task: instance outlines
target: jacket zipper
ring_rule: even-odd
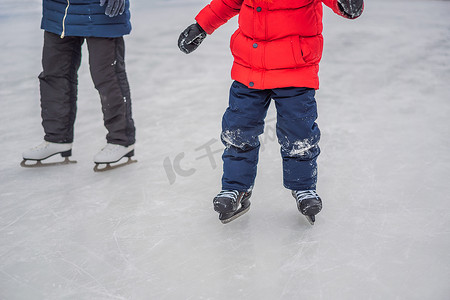
[[[67,16],[69,5],[70,7],[70,0],[67,0],[67,5],[66,7],[64,16],[62,22],[62,32],[60,37],[62,38],[60,39],[64,38],[65,34],[65,21]]]

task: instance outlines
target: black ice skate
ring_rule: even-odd
[[[41,144],[28,150],[23,153],[23,159],[20,165],[27,168],[48,166],[68,164],[77,162],[69,159],[72,154],[72,143],[55,143],[44,141]],[[52,162],[42,163],[42,161],[47,159],[59,153],[64,159],[63,161]],[[26,161],[30,161],[35,162],[30,164]]]
[[[322,207],[322,203],[321,199],[315,191],[313,190],[296,191],[292,190],[292,194],[296,201],[298,210],[305,216],[311,225],[314,225],[315,220],[315,216],[321,211]]]
[[[240,192],[236,190],[222,190],[213,200],[214,208],[219,214],[219,220],[224,224],[228,223],[239,217],[244,214],[248,211],[250,207],[250,203],[249,199],[251,195],[251,191],[247,192]]]
[[[134,144],[127,147],[115,144],[108,143],[100,152],[95,155],[94,160],[95,165],[94,170],[96,172],[100,172],[109,170],[113,169],[133,163],[138,161],[131,158],[134,156]],[[125,162],[118,164],[114,164],[120,161],[120,160],[125,157],[129,159]],[[105,167],[99,167],[103,165]]]

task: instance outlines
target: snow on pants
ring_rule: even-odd
[[[245,191],[253,187],[257,171],[258,156],[260,145],[258,136],[264,132],[264,120],[272,98],[275,102],[277,114],[276,132],[281,149],[281,154],[283,162],[283,182],[285,187],[292,190],[300,190],[315,189],[317,180],[317,165],[316,160],[320,152],[318,144],[320,137],[320,131],[315,121],[317,117],[317,109],[314,89],[296,87],[260,90],[256,89],[251,89],[236,81],[232,85],[230,90],[229,105],[223,117],[221,139],[226,147],[222,156],[223,166],[222,189]]]
[[[45,140],[50,142],[63,143],[72,143],[74,136],[74,123],[76,115],[77,103],[78,70],[81,62],[81,48],[85,39],[88,47],[90,71],[93,82],[100,95],[105,126],[108,132],[106,138],[108,143],[118,144],[128,146],[135,143],[135,129],[132,117],[130,91],[125,69],[124,56],[124,38],[73,37],[69,36],[62,38],[55,34],[48,32],[44,32],[44,42],[42,58],[43,71],[39,76],[40,83],[42,124],[45,132]]]

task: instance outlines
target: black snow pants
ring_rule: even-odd
[[[89,52],[89,63],[91,76],[95,86],[100,95],[105,127],[108,132],[106,139],[108,143],[128,146],[135,143],[135,129],[132,117],[130,91],[125,68],[124,57],[125,48],[123,38],[69,37],[60,38],[60,36],[49,32],[45,32],[42,59],[43,70],[39,77],[40,83],[42,124],[45,132],[45,141],[60,143],[72,143],[74,136],[74,125],[77,107],[78,70],[81,62],[81,50],[82,44],[86,39]]]

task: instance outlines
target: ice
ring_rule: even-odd
[[[77,164],[34,169],[20,168],[21,152],[40,143],[44,132],[41,127],[38,83],[43,33],[39,28],[41,1],[2,0],[0,6],[0,37],[2,41],[0,60],[0,158],[0,299],[367,299],[449,299],[450,295],[450,25],[448,1],[367,1],[361,18],[353,21],[342,19],[324,7],[325,49],[320,71],[321,87],[317,94],[321,135],[317,191],[325,204],[313,227],[298,212],[293,197],[282,186],[281,158],[275,135],[275,106],[270,107],[261,149],[257,180],[253,191],[251,211],[227,225],[222,225],[213,209],[212,199],[220,189],[221,163],[220,121],[227,105],[232,57],[229,51],[229,38],[236,27],[235,18],[206,39],[194,53],[185,56],[176,45],[180,32],[194,21],[194,16],[208,1],[131,0],[133,31],[126,39],[126,60],[137,132],[136,155],[138,163],[104,173],[93,173],[93,157],[105,144],[100,101],[90,78],[86,47],[79,75],[79,97],[73,157]]]

